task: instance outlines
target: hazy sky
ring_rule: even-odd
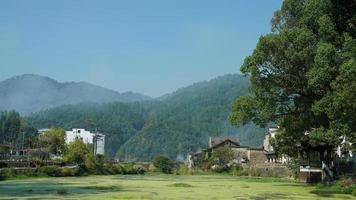
[[[245,56],[249,55],[255,46],[260,35],[270,32],[270,20],[274,11],[280,8],[282,1],[278,0],[114,0],[56,0],[0,0],[0,80],[26,73],[38,74],[51,77],[59,81],[86,81],[122,92],[129,90],[156,97],[192,83],[213,78],[228,73],[237,73]]]

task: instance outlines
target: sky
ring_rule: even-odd
[[[281,7],[282,0],[142,0],[17,0],[0,0],[0,81],[21,74],[36,74],[50,77],[61,82],[76,81],[85,81],[121,92],[130,91],[138,92],[153,97],[157,97],[193,83],[211,79],[218,76],[230,73],[239,73],[239,69],[245,57],[251,54],[260,36],[270,32],[270,22],[274,12]]]

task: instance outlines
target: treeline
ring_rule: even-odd
[[[40,112],[32,115],[27,118],[32,125],[38,128],[53,127],[61,127],[67,129],[79,127],[94,131],[97,129],[107,135],[106,140],[106,151],[107,155],[124,160],[150,160],[155,156],[160,154],[168,156],[173,159],[180,159],[190,152],[196,151],[207,146],[208,136],[231,135],[238,135],[241,139],[243,144],[248,145],[257,146],[261,145],[264,131],[266,131],[251,124],[245,126],[238,129],[232,127],[228,122],[228,117],[230,110],[231,103],[239,96],[246,94],[248,89],[248,79],[240,75],[225,75],[209,81],[198,83],[188,87],[179,90],[158,100],[135,103],[113,103],[101,104],[85,103],[77,105],[68,105],[55,108]]]
[[[148,113],[148,109],[144,106],[138,103],[124,103],[116,102],[114,103],[101,104],[93,103],[84,103],[76,105],[66,105],[34,114],[27,118],[34,127],[42,128],[60,127],[67,130],[74,128],[84,128],[93,131],[97,130],[106,134],[106,155],[113,157],[116,153],[121,145],[140,130],[141,130],[145,123]]]
[[[25,120],[15,111],[1,111],[0,114],[0,144],[7,145],[13,148],[22,147],[22,146],[26,147],[30,146],[31,138],[33,136],[37,133],[37,130],[28,124],[26,120]]]

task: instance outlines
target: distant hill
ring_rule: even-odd
[[[150,160],[155,156],[161,154],[169,156],[173,158],[184,156],[190,152],[196,151],[207,146],[209,136],[221,136],[230,135],[240,137],[242,144],[247,145],[257,146],[261,145],[265,130],[250,124],[237,129],[233,127],[229,124],[228,119],[232,102],[238,97],[247,93],[249,85],[248,78],[241,75],[229,75],[221,76],[209,81],[200,82],[178,90],[161,98],[149,101],[130,103],[121,103],[117,102],[101,104],[84,103],[77,105],[70,105],[62,106],[33,114],[27,118],[30,124],[38,128],[53,127],[62,127],[68,129],[74,127],[81,127],[91,130],[97,129],[107,134],[106,152],[111,156],[126,160]]]
[[[47,77],[29,74],[18,76],[0,82],[0,110],[8,110],[13,109],[25,115],[38,111],[66,104],[75,104],[83,102],[92,102],[101,103],[117,101],[124,102],[129,102],[146,100],[150,99],[149,97],[136,93],[129,92],[121,93],[85,82],[71,82],[61,83]]]
[[[248,92],[249,83],[249,79],[241,75],[233,74],[229,74],[212,79],[213,80],[201,82],[182,88],[171,94],[165,95],[158,103],[154,105],[149,119],[141,130],[127,141],[119,150],[117,156],[126,160],[145,159],[151,159],[156,155],[164,154],[173,158],[184,156],[188,153],[196,151],[207,146],[209,136],[220,136],[231,135],[240,137],[242,144],[256,147],[262,145],[262,140],[265,130],[250,124],[237,129],[231,126],[228,120],[232,102],[238,97],[244,95]]]

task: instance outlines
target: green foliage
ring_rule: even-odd
[[[240,176],[247,175],[244,170],[244,168],[240,165],[234,165],[236,166],[232,166],[229,171],[231,175],[232,174],[234,176]]]
[[[114,103],[101,104],[89,103],[84,103],[77,105],[67,105],[40,112],[32,115],[28,119],[32,125],[39,128],[44,127],[59,127],[68,130],[74,127],[81,127],[94,132],[97,129],[106,134],[106,138],[105,147],[106,145],[105,153],[107,156],[114,157],[119,148],[123,145],[123,143],[138,132],[144,125],[146,116],[148,112],[147,108],[139,103],[121,103],[118,102]]]
[[[48,131],[44,133],[38,137],[38,144],[41,149],[45,150],[45,152],[51,153],[56,155],[60,155],[64,153],[65,149],[65,130],[60,128],[53,128]]]
[[[31,115],[28,119],[34,127],[61,127],[65,129],[69,129],[73,127],[81,127],[93,131],[97,129],[106,134],[106,154],[107,156],[126,161],[148,161],[153,159],[157,155],[163,154],[168,156],[172,159],[183,156],[190,152],[195,151],[206,147],[209,136],[229,135],[238,135],[243,144],[255,146],[261,145],[265,129],[256,128],[252,123],[237,129],[231,126],[228,122],[228,117],[230,110],[230,106],[236,97],[246,94],[248,89],[248,79],[240,75],[226,75],[209,81],[198,83],[182,89],[153,101],[134,103],[113,103],[101,104],[85,103],[77,105],[69,105],[51,109]]]
[[[64,161],[69,163],[84,164],[86,160],[86,159],[92,152],[89,146],[84,143],[84,142],[80,140],[76,140],[68,144],[66,151],[64,155]]]
[[[251,93],[236,100],[232,107],[230,118],[231,123],[238,126],[252,121],[258,125],[265,126],[272,122],[280,127],[279,131],[274,142],[277,152],[295,156],[298,151],[321,145],[329,151],[339,143],[340,136],[346,136],[350,142],[356,142],[356,120],[354,112],[356,105],[356,56],[356,29],[354,25],[356,21],[356,5],[351,1],[319,0],[308,0],[304,1],[292,0],[285,0],[281,9],[276,12],[272,20],[272,33],[260,37],[256,47],[252,54],[246,58],[241,68],[244,74],[250,77],[251,87]],[[305,135],[306,130],[309,134]]]
[[[225,146],[213,150],[212,154],[210,158],[210,161],[211,165],[216,165],[219,167],[225,167],[235,158],[235,154],[231,148],[227,146]]]
[[[14,111],[3,111],[1,112],[0,113],[0,143],[4,145],[4,144],[9,145],[13,147],[18,147],[18,148],[23,146],[26,147],[30,146],[30,143],[32,138],[37,132],[37,130],[30,126],[28,124],[25,120],[20,117],[19,113],[18,113]]]
[[[37,173],[42,173],[48,176],[55,177],[61,177],[74,176],[78,176],[83,175],[84,171],[79,167],[69,168],[63,168],[56,166],[43,166],[45,167],[40,167],[37,171]]]
[[[105,160],[104,156],[100,155],[95,155],[92,153],[87,153],[85,158],[85,162],[84,162],[87,169],[91,174],[103,174],[107,173],[105,171],[107,168],[103,165],[105,165]]]
[[[175,162],[171,160],[167,157],[163,156],[158,156],[154,158],[153,162],[154,166],[160,170],[162,172],[167,174],[171,174],[175,168]]]
[[[319,194],[325,194],[323,195],[330,194],[350,194],[356,196],[354,192],[356,190],[356,186],[354,182],[352,180],[351,182],[353,183],[349,184],[345,184],[345,181],[341,180],[329,185],[323,185],[321,184],[317,186],[315,190],[312,191],[312,193]]]

